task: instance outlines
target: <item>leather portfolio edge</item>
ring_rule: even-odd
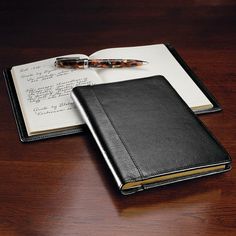
[[[202,126],[206,129],[209,134],[215,141],[224,151],[227,154],[228,160],[223,162],[209,165],[200,166],[193,169],[198,169],[216,166],[225,165],[224,169],[217,170],[208,172],[204,172],[199,174],[188,175],[186,176],[153,183],[145,184],[131,188],[127,189],[121,189],[125,184],[121,176],[116,170],[113,163],[110,160],[107,152],[103,146],[103,139],[99,136],[99,132],[96,128],[91,121],[92,118],[88,111],[85,111],[84,106],[86,106],[82,98],[78,98],[78,93],[75,92],[76,88],[72,90],[71,96],[74,102],[81,114],[84,120],[91,132],[110,170],[113,176],[120,191],[123,195],[127,195],[135,193],[147,189],[161,186],[170,184],[198,178],[212,175],[226,172],[231,169],[231,157],[222,145],[203,123],[195,115],[195,117],[200,124]],[[182,102],[185,103],[175,90],[173,89]],[[182,172],[192,170],[192,168],[188,168],[181,171]],[[194,112],[186,105],[186,106],[190,112],[194,115]],[[167,80],[165,81],[173,88]],[[105,117],[107,115],[104,113]],[[172,174],[171,172],[167,174]]]
[[[6,85],[12,109],[16,124],[18,132],[20,139],[20,141],[24,143],[27,142],[37,141],[46,139],[59,137],[69,135],[80,133],[84,131],[85,125],[82,125],[79,127],[61,131],[57,131],[45,134],[41,134],[32,136],[28,136],[26,128],[21,109],[13,81],[10,69],[9,68],[3,70],[3,76],[5,80]]]
[[[202,114],[206,114],[216,112],[218,112],[222,110],[222,108],[216,99],[209,91],[205,86],[201,80],[199,78],[191,69],[185,61],[171,44],[167,43],[168,44],[164,44],[170,52],[182,67],[194,82],[200,89],[209,100],[212,103],[213,107],[208,109],[198,111],[194,111],[194,113],[198,115]]]

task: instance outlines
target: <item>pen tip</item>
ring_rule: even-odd
[[[143,61],[143,65],[146,65],[150,63],[147,61]]]

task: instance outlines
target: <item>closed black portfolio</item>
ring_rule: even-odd
[[[154,76],[152,77],[115,83],[73,88],[72,97],[74,101],[95,139],[114,177],[119,188],[123,194],[128,194],[149,188],[227,171],[230,167],[231,160],[228,154],[215,138],[213,137],[202,123],[194,114],[163,76]]]

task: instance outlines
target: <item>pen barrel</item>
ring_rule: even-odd
[[[88,67],[99,68],[115,68],[130,67],[134,67],[143,65],[143,62],[138,60],[127,59],[123,60],[125,59],[90,59],[88,62]]]
[[[64,68],[83,69],[85,69],[89,67],[94,68],[116,68],[129,67],[133,67],[140,66],[146,63],[145,61],[136,60],[132,59],[85,59],[75,58],[71,58],[65,57],[67,58],[57,58],[55,64],[56,66]]]
[[[56,66],[64,68],[81,69],[83,69],[88,68],[89,60],[87,59],[70,59],[64,58],[62,59],[58,59],[55,63]]]

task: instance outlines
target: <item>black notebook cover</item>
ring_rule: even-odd
[[[209,132],[162,75],[147,78],[115,83],[73,88],[72,97],[94,137],[116,181],[119,188],[123,194],[128,194],[157,186],[218,173],[226,171],[230,169],[230,157],[224,149]]]
[[[165,45],[178,62],[190,77],[201,90],[209,100],[212,103],[213,107],[208,109],[202,110],[194,111],[195,114],[204,114],[216,112],[221,111],[222,109],[220,105],[216,99],[208,90],[201,81],[198,77],[191,69],[179,54],[174,47],[170,44],[165,44]]]

